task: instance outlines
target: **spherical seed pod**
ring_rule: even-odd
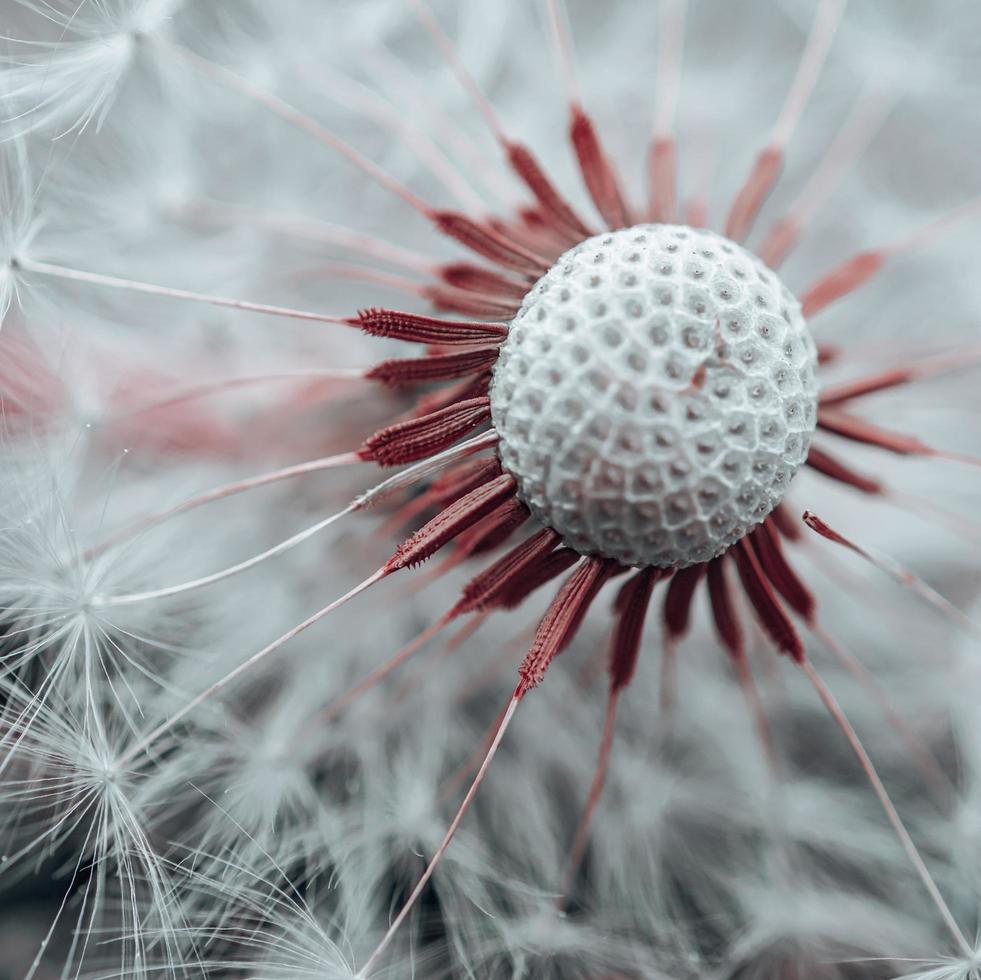
[[[774,273],[744,248],[712,232],[665,224],[646,224],[591,237],[566,252],[529,292],[511,326],[494,372],[490,401],[503,465],[516,477],[520,496],[541,523],[558,531],[569,548],[633,565],[680,568],[714,559],[760,523],[778,504],[807,455],[817,416],[816,351],[797,301]]]

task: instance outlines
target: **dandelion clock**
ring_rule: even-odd
[[[0,18],[0,482],[0,948],[10,977],[511,980],[979,980],[978,667],[979,316],[981,23],[972,3],[868,5],[844,0],[468,3],[404,0],[211,4],[191,0],[8,0]]]

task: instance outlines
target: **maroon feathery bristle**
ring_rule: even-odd
[[[677,209],[676,193],[677,183],[677,143],[673,137],[661,137],[654,140],[649,151],[649,162],[650,210],[653,221],[660,223],[672,223],[676,221]]]
[[[602,148],[595,126],[579,104],[573,104],[569,134],[584,182],[597,209],[611,230],[621,228],[628,224],[627,211],[617,177]]]
[[[451,560],[455,564],[464,558],[492,551],[503,543],[529,519],[530,513],[526,506],[516,496],[508,499],[499,505],[470,529],[460,534],[454,544],[454,554]]]
[[[607,559],[591,557],[583,560],[565,582],[549,606],[536,631],[534,639],[519,669],[519,690],[523,694],[540,684],[550,664],[572,640],[592,601],[618,565]]]
[[[518,213],[524,233],[529,238],[535,249],[543,254],[553,255],[557,258],[571,245],[583,240],[577,237],[574,242],[570,237],[561,233],[538,205],[534,204],[520,207]]]
[[[816,515],[809,511],[805,511],[803,515],[803,522],[814,531],[831,541],[855,551],[860,554],[865,554],[859,547],[833,529],[826,523]]]
[[[725,237],[740,243],[749,232],[759,211],[782,170],[784,156],[780,147],[770,146],[760,152],[746,181],[738,193],[730,211],[726,224]]]
[[[610,650],[609,670],[611,692],[620,691],[630,683],[636,667],[642,635],[653,589],[660,576],[660,570],[648,567],[643,569],[623,585],[618,593],[615,606],[618,616]]]
[[[433,221],[442,233],[454,239],[472,251],[505,268],[519,272],[533,282],[547,271],[551,263],[546,259],[528,250],[485,224],[479,223],[456,211],[445,210],[433,212]]]
[[[725,570],[725,556],[712,560],[708,565],[707,578],[709,597],[716,629],[724,647],[734,660],[740,660],[744,655],[743,635]]]
[[[376,462],[384,467],[419,460],[439,452],[455,443],[464,435],[490,418],[490,398],[480,397],[454,404],[424,416],[393,424],[377,432],[365,440],[358,453],[363,460]]]
[[[528,283],[517,282],[501,273],[481,267],[469,262],[453,262],[441,265],[438,270],[439,276],[449,285],[462,290],[493,296],[521,301],[528,291]]]
[[[492,375],[489,371],[472,378],[465,379],[458,383],[429,392],[420,397],[412,413],[413,418],[417,418],[445,408],[457,403],[471,400],[475,398],[486,397],[488,394]]]
[[[515,142],[507,142],[506,147],[508,159],[513,169],[537,200],[547,221],[572,245],[595,234],[579,217],[565,198],[556,188],[528,148]]]
[[[484,371],[493,365],[499,354],[498,346],[477,348],[446,354],[438,354],[417,358],[385,360],[366,372],[365,377],[369,380],[375,380],[392,388],[423,383],[456,379]]]
[[[384,568],[389,572],[419,564],[427,559],[451,540],[474,524],[497,507],[502,501],[515,493],[516,483],[511,474],[503,474],[495,479],[471,491],[443,510],[399,546]]]
[[[494,605],[505,610],[510,610],[518,607],[534,592],[566,571],[578,562],[582,556],[575,550],[563,547],[546,554],[529,566],[521,577],[516,576],[509,581],[497,596]]]
[[[508,331],[506,324],[445,320],[428,316],[380,308],[368,308],[361,311],[348,321],[351,325],[359,327],[369,335],[422,344],[457,345],[485,344],[496,341],[503,341]]]
[[[681,637],[688,631],[691,607],[695,592],[706,569],[705,564],[696,564],[675,572],[670,581],[663,608],[663,621],[669,637],[674,640]]]
[[[473,293],[445,285],[436,284],[423,287],[422,294],[437,310],[492,320],[501,320],[510,321],[516,314],[520,306],[519,301],[512,299],[504,299],[497,296]]]
[[[544,528],[508,552],[473,578],[464,586],[460,599],[455,608],[461,613],[481,610],[490,607],[516,578],[520,579],[534,563],[554,550],[559,540],[559,535],[552,529]]]
[[[777,531],[768,518],[748,537],[763,572],[777,591],[796,613],[809,624],[813,623],[816,606],[816,602],[812,592],[808,589],[788,562],[782,548]]]
[[[778,532],[787,540],[794,541],[801,539],[801,530],[798,522],[791,515],[785,501],[776,505],[769,516]]]
[[[873,478],[862,475],[826,452],[817,448],[812,444],[809,450],[806,464],[826,476],[837,481],[847,484],[865,493],[872,495],[882,494],[884,489],[882,484]]]
[[[564,243],[557,243],[552,232],[542,222],[538,208],[525,206],[517,208],[517,220],[502,217],[498,215],[488,215],[485,220],[487,227],[511,241],[518,243],[528,250],[543,257],[550,267],[560,252],[564,250]]]
[[[425,497],[435,506],[444,507],[479,486],[496,478],[502,471],[498,458],[494,456],[489,458],[465,461],[445,471],[436,477],[425,492]]]
[[[829,272],[805,292],[801,298],[802,314],[807,318],[814,316],[833,302],[857,289],[875,275],[882,267],[886,259],[886,254],[878,249],[860,253],[847,260]]]
[[[827,387],[820,392],[819,399],[820,409],[844,403],[855,398],[885,390],[908,383],[918,375],[914,367],[893,369]]]
[[[796,630],[782,607],[771,586],[760,567],[753,551],[744,538],[735,544],[729,552],[734,557],[741,582],[762,626],[778,648],[798,662],[803,661],[804,651],[803,644]]]
[[[848,440],[872,446],[901,455],[919,455],[930,456],[936,454],[932,447],[914,436],[892,432],[841,411],[818,410],[818,427]]]

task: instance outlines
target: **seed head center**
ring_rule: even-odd
[[[683,567],[717,557],[759,523],[777,506],[807,454],[817,412],[816,350],[797,301],[772,270],[740,246],[714,233],[682,226],[648,224],[588,238],[564,254],[529,292],[511,325],[494,372],[490,395],[502,466],[516,477],[519,495],[540,522],[561,534],[566,544],[584,554],[608,556],[630,566]]]

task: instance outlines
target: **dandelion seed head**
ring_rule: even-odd
[[[599,554],[633,566],[684,567],[715,558],[759,524],[781,500],[806,457],[817,418],[816,350],[795,298],[770,270],[743,248],[714,233],[673,225],[638,225],[588,239],[564,254],[530,291],[511,326],[495,370],[491,402],[503,465],[517,478],[520,496],[541,523],[558,531],[569,546],[584,554]]]
[[[748,511],[741,540],[716,560],[714,509],[698,492],[733,451],[751,464],[762,455],[760,416],[730,432],[757,366],[783,425],[779,351],[747,370],[720,314],[740,299],[715,295],[713,257],[701,276],[659,272],[660,245],[642,257],[644,277],[591,283],[590,241],[575,249],[576,330],[561,333],[562,253],[606,227],[614,244],[659,220],[771,274],[778,330],[800,336],[796,397],[813,411],[799,432],[803,456],[813,427],[815,349],[780,281],[802,296],[852,251],[887,244],[976,188],[970,112],[966,16],[849,8],[806,110],[793,77],[815,20],[832,30],[838,0],[778,0],[738,11],[679,1],[600,8],[570,0],[571,71],[543,72],[540,4],[463,5],[425,0],[497,120],[502,158],[457,77],[401,0],[337,1],[312,16],[310,6],[185,4],[170,0],[15,0],[0,85],[35,166],[0,169],[0,297],[18,309],[0,340],[0,409],[11,452],[36,443],[66,486],[20,471],[0,476],[0,606],[5,606],[0,738],[11,760],[0,789],[0,853],[39,843],[12,866],[45,878],[34,856],[84,863],[81,878],[56,882],[43,902],[69,901],[41,963],[66,976],[244,976],[272,980],[404,977],[573,980],[875,979],[908,972],[919,980],[979,980],[967,959],[896,960],[954,952],[806,682],[771,647],[814,662],[863,737],[964,928],[976,926],[978,685],[956,682],[929,653],[950,648],[928,613],[883,594],[860,558],[793,531],[803,507],[909,561],[939,586],[971,587],[974,552],[952,568],[948,540],[902,508],[904,490],[971,510],[971,481],[936,474],[951,461],[895,459],[834,435],[841,411],[971,453],[972,400],[948,406],[905,387],[821,408],[810,476],[793,478],[791,496],[765,520]],[[973,343],[976,294],[962,250],[889,256],[882,279],[813,324],[826,385],[905,367],[956,339]],[[223,492],[306,459],[349,455],[378,427],[411,426],[460,399],[479,401],[480,455],[425,461],[429,474],[239,575],[165,595],[297,535],[379,481],[361,465]],[[388,947],[388,929],[442,840],[530,644],[562,659],[519,712],[450,847]],[[800,117],[779,181],[742,246],[697,229],[719,225],[791,87]],[[548,484],[539,507],[526,485],[489,514],[466,480],[563,475],[565,459],[550,440],[589,447],[589,527],[569,530],[559,520],[582,514]],[[384,560],[397,540],[449,526],[458,535],[426,567],[372,587],[316,628],[287,634]],[[639,396],[663,393],[679,451],[646,443],[663,490],[620,484],[616,465],[633,477],[629,425],[654,428]],[[653,526],[672,534],[665,575],[644,570],[608,584],[596,555],[648,563],[641,536]],[[834,630],[885,690],[891,717],[853,676],[835,676],[815,626]],[[570,153],[561,96],[569,73],[601,145]],[[637,655],[615,717],[605,709],[603,667],[620,665]],[[426,236],[432,207],[474,245],[470,256]],[[766,244],[787,216],[800,238],[782,266]],[[323,325],[247,312],[261,301],[326,316]],[[380,187],[336,151],[335,136],[386,172]],[[457,613],[461,572],[484,604],[466,621]],[[538,160],[560,198],[516,166],[523,146]],[[590,824],[583,818],[606,743],[608,771]],[[955,776],[963,801],[949,801],[931,752]],[[668,339],[630,344],[662,314]],[[489,345],[505,349],[488,406]],[[80,806],[98,840],[66,833]],[[630,177],[653,136],[645,188]],[[709,530],[681,544],[675,537],[696,520]],[[566,341],[587,347],[583,365],[568,360]],[[574,875],[566,876],[581,828],[585,845]],[[607,440],[587,429],[600,417],[614,422]],[[654,293],[663,280],[678,288],[665,306]],[[707,280],[710,304],[686,307]],[[745,322],[757,331],[765,314],[752,304]],[[753,477],[722,485],[736,499]],[[460,363],[481,369],[470,388]]]

